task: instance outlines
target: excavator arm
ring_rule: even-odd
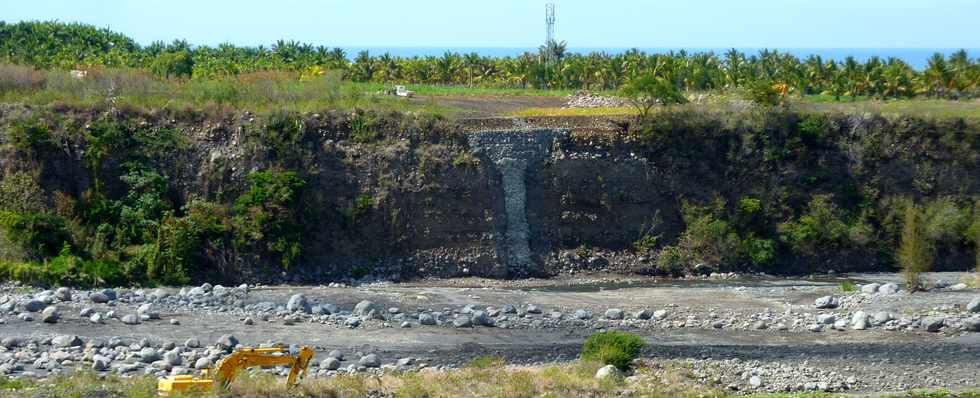
[[[173,391],[180,391],[192,389],[212,388],[218,391],[225,390],[241,371],[253,367],[290,366],[290,371],[287,381],[287,387],[291,387],[297,384],[299,379],[305,376],[309,365],[315,354],[311,348],[303,347],[297,355],[286,355],[287,350],[282,348],[247,348],[236,351],[218,363],[215,368],[206,370],[201,379],[195,379],[189,376],[177,376],[160,380],[158,384],[158,391],[160,395],[166,395]],[[210,375],[213,379],[207,378]]]

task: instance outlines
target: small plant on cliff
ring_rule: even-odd
[[[980,203],[974,211],[973,221],[970,227],[967,229],[966,234],[967,238],[973,243],[975,253],[976,271],[980,273]]]
[[[632,361],[638,357],[641,351],[646,345],[645,341],[639,336],[630,333],[611,330],[607,332],[593,334],[587,339],[582,348],[581,358],[586,361],[592,361],[604,364],[613,365],[622,370],[626,370],[630,368]]]
[[[926,272],[931,268],[932,258],[932,247],[926,235],[922,211],[916,205],[909,205],[905,210],[900,244],[897,252],[898,260],[904,274],[906,286],[909,291],[916,291],[922,288],[920,277],[920,272]]]
[[[640,118],[644,119],[648,117],[653,107],[659,104],[666,106],[686,103],[687,100],[674,83],[664,78],[655,76],[651,74],[647,74],[633,79],[628,82],[621,88],[620,92],[638,112]]]

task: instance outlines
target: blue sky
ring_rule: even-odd
[[[542,43],[544,35],[544,1],[516,0],[266,0],[0,0],[0,19],[10,22],[25,20],[52,20],[84,22],[120,31],[145,44],[157,40],[185,39],[194,44],[269,44],[280,38],[331,46],[526,47]],[[631,0],[556,0],[558,11],[558,37],[573,47],[763,47],[776,48],[807,47],[980,48],[980,0]]]

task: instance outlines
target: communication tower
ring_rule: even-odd
[[[546,3],[546,43],[549,43],[555,40],[555,27],[556,23],[555,8],[555,3]]]

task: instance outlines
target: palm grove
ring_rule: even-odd
[[[612,90],[639,76],[651,74],[666,80],[685,90],[712,90],[743,87],[759,82],[787,84],[792,95],[825,94],[839,99],[859,97],[894,98],[921,96],[944,98],[972,98],[980,94],[980,63],[962,50],[947,57],[937,53],[931,57],[925,70],[916,70],[900,59],[872,57],[863,63],[850,56],[843,61],[825,60],[815,55],[802,59],[789,54],[765,50],[751,56],[733,49],[722,54],[677,52],[649,54],[636,50],[614,55],[603,53],[577,54],[568,52],[564,43],[551,42],[541,47],[537,53],[528,52],[516,57],[494,57],[448,52],[440,57],[395,57],[388,54],[372,55],[365,51],[350,60],[344,50],[289,41],[279,41],[270,47],[246,47],[224,44],[215,47],[195,46],[180,40],[167,44],[158,42],[144,47],[122,34],[86,25],[54,22],[25,22],[10,24],[0,22],[0,60],[47,69],[69,69],[89,65],[146,69],[162,77],[185,78],[218,78],[268,70],[288,70],[301,72],[313,68],[340,71],[345,79],[361,82],[390,82],[467,86]]]

